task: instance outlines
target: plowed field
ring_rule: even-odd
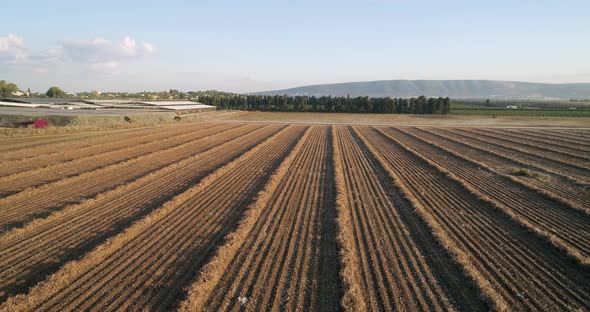
[[[590,310],[590,130],[407,127],[283,124],[209,123],[183,123],[96,133],[50,135],[2,140],[0,154],[0,311],[171,311],[339,311],[472,311],[476,310],[531,311]]]

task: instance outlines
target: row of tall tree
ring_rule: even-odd
[[[449,114],[451,101],[448,97],[428,98],[424,96],[413,98],[394,98],[390,97],[378,98],[372,98],[367,96],[351,97],[337,97],[325,96],[319,97],[311,96],[297,96],[277,95],[273,96],[257,95],[233,95],[229,96],[209,95],[202,95],[198,97],[198,101],[204,104],[213,105],[223,109],[267,111],[298,112],[334,112],[357,113],[377,113],[400,114]]]

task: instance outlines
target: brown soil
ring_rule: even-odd
[[[315,311],[407,310],[412,311],[455,310],[590,310],[590,129],[540,128],[548,120],[508,118],[498,120],[468,119],[458,116],[382,116],[335,114],[228,113],[207,115],[223,121],[189,122],[128,129],[46,134],[0,140],[0,272],[0,311],[150,310]],[[553,127],[581,126],[565,119],[550,119]],[[476,120],[494,128],[473,127]],[[344,123],[331,125],[312,125],[308,123]]]

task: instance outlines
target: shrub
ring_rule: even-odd
[[[523,168],[517,168],[515,167],[510,169],[509,173],[514,176],[518,176],[535,177],[537,176],[537,174],[527,169]]]

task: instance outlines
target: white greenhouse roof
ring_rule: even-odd
[[[42,106],[41,104],[20,103],[18,103],[4,101],[0,101],[0,106],[20,107],[34,108]]]
[[[189,101],[138,101],[140,102],[135,102],[137,103],[145,105],[164,106],[188,105],[204,105],[197,102]]]
[[[198,109],[215,108],[215,106],[200,104],[195,104],[193,105],[180,105],[162,106],[158,106],[161,108],[173,110],[191,110]]]

